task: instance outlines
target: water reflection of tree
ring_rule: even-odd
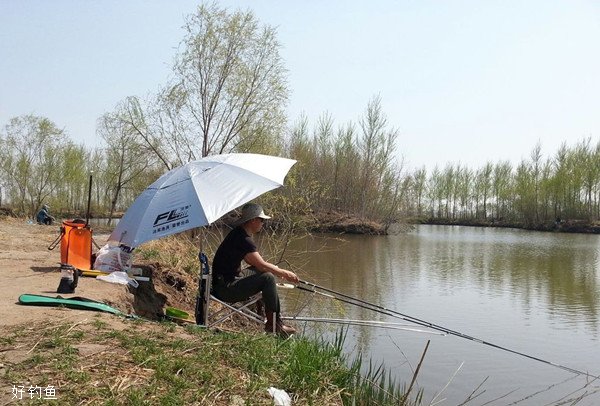
[[[376,247],[382,242],[381,238],[365,238],[361,236],[345,236],[341,238],[336,238],[324,236],[313,236],[313,238],[294,244],[294,250],[300,248],[313,252],[303,272],[311,282],[346,294],[377,303],[382,302],[382,285],[389,279],[389,275],[381,275],[373,270],[387,269],[379,263],[386,260],[386,252]],[[303,309],[304,313],[314,317],[325,317],[370,320],[380,320],[377,313],[358,308],[354,306],[346,305],[332,299],[306,293],[298,293],[297,304],[303,303],[307,296],[311,303]],[[372,328],[364,327],[353,327],[351,331],[357,334],[353,338],[358,351],[366,350],[372,339]]]
[[[572,321],[575,314],[577,318],[595,326],[598,318],[599,288],[597,270],[598,253],[595,247],[586,243],[592,236],[553,234],[541,234],[499,229],[432,226],[440,235],[385,237],[347,236],[341,241],[330,241],[324,251],[313,256],[308,264],[314,282],[372,302],[393,307],[394,303],[385,303],[391,293],[414,289],[418,283],[419,277],[434,278],[441,288],[450,291],[467,283],[472,284],[480,291],[486,291],[495,296],[509,294],[526,308],[531,307],[536,300],[545,299],[549,315]],[[355,309],[352,314],[363,317],[375,317]]]
[[[585,249],[570,249],[566,247],[550,247],[543,251],[533,253],[524,246],[513,248],[512,253],[508,258],[509,264],[514,271],[509,275],[516,279],[510,279],[511,291],[531,296],[531,289],[541,289],[546,298],[550,314],[558,316],[567,320],[572,320],[575,314],[579,320],[586,315],[586,321],[597,325],[598,309],[598,286],[594,264],[596,260],[595,253]]]
[[[561,234],[538,234],[531,232],[476,228],[436,227],[435,228],[447,238],[433,241],[425,240],[419,244],[424,246],[426,270],[441,282],[450,286],[459,286],[467,280],[475,285],[479,291],[486,291],[494,295],[502,295],[507,292],[522,305],[526,311],[534,305],[536,300],[545,300],[547,312],[550,316],[560,318],[569,323],[579,319],[588,325],[597,326],[599,297],[597,268],[598,254],[594,246],[585,243],[596,236],[565,235]],[[514,232],[512,238],[506,237]]]

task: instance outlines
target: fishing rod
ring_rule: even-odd
[[[298,285],[295,286],[296,289],[323,296],[332,299],[363,308],[369,310],[374,311],[381,314],[405,320],[406,321],[423,326],[430,327],[422,323],[414,322],[414,321],[394,314],[383,310],[379,310],[368,307],[354,301],[348,300],[354,298],[344,299],[327,293],[321,292],[311,289],[306,288]],[[437,331],[441,331],[438,328]],[[293,319],[292,317],[288,319]]]
[[[311,287],[311,289],[296,285],[296,288],[313,293],[320,293],[316,289],[328,292],[325,296],[350,304],[386,315],[397,318],[452,335],[466,339],[501,350],[525,357],[545,364],[553,366],[578,375],[584,375],[596,379],[600,379],[600,376],[596,376],[564,365],[559,364],[528,354],[515,350],[453,330],[443,326],[433,323],[372,303],[308,282],[299,279],[299,283]]]

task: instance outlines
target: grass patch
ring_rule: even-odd
[[[136,254],[142,259],[148,261],[155,261],[161,264],[164,268],[177,270],[192,275],[197,274],[199,266],[198,257],[198,248],[191,239],[179,237],[170,236],[157,240],[150,241],[137,249]]]
[[[272,405],[272,400],[266,389],[272,386],[285,390],[292,397],[294,405],[381,404],[401,404],[402,394],[380,367],[365,377],[360,376],[361,360],[348,364],[342,352],[344,334],[340,333],[334,343],[298,338],[283,340],[269,335],[219,332],[191,327],[184,328],[167,323],[134,322],[120,319],[123,328],[115,329],[101,320],[96,319],[85,324],[58,324],[23,336],[22,329],[15,328],[4,334],[2,341],[6,347],[16,343],[23,352],[22,360],[14,362],[0,358],[5,368],[0,378],[4,388],[14,385],[52,385],[57,388],[57,403],[63,404],[150,405],[213,404],[235,404]]]

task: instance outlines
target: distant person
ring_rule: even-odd
[[[295,333],[295,328],[283,324],[280,315],[280,303],[277,290],[275,276],[281,277],[296,284],[299,280],[295,273],[281,268],[264,260],[259,253],[252,237],[261,230],[265,219],[269,219],[260,205],[250,203],[243,206],[241,218],[236,222],[236,226],[224,239],[218,248],[213,261],[213,276],[212,281],[213,293],[218,299],[232,303],[248,299],[256,293],[261,292],[264,303],[266,319],[265,332],[274,332],[285,338]],[[251,266],[241,270],[242,259]]]
[[[52,223],[55,219],[49,213],[49,209],[50,207],[48,205],[44,204],[37,214],[36,216],[36,220],[38,224],[51,225]]]

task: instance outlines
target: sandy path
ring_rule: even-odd
[[[25,293],[49,296],[57,296],[56,290],[60,281],[60,245],[50,252],[47,247],[58,235],[59,225],[47,226],[28,224],[22,219],[5,218],[0,220],[0,326],[8,326],[25,323],[34,325],[41,322],[62,319],[71,319],[88,318],[92,315],[87,311],[49,307],[25,306],[18,304],[18,297]],[[122,307],[122,303],[127,303],[128,289],[124,286],[112,284],[87,277],[82,277],[74,294],[60,294],[64,297],[80,296],[112,304],[124,311],[131,311]],[[96,241],[100,246],[106,242],[107,235],[93,235]]]

